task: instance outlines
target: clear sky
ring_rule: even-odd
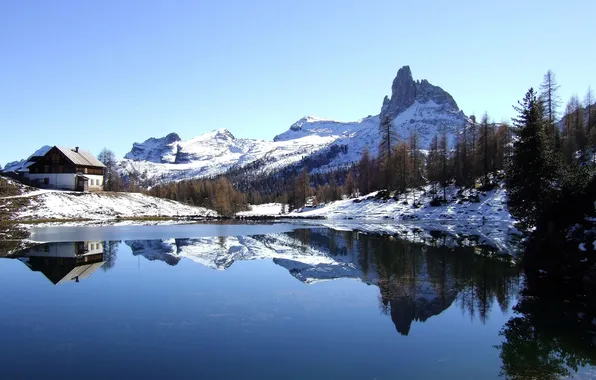
[[[105,145],[121,156],[130,150],[132,143],[176,131],[184,140],[216,128],[227,128],[238,137],[272,139],[305,114],[348,121],[379,113],[383,96],[389,93],[393,78],[401,66],[410,65],[415,79],[426,79],[448,91],[466,114],[487,112],[497,120],[513,117],[512,106],[530,86],[538,86],[547,68],[556,72],[564,102],[575,92],[583,98],[589,84],[596,88],[596,28],[594,24],[596,0],[543,1],[527,0],[476,1],[316,0],[286,1],[114,0],[21,0],[0,2],[0,164],[25,157],[43,145],[80,146],[97,154]]]

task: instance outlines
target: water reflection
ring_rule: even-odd
[[[55,285],[63,284],[69,282],[78,282],[92,275],[94,272],[105,264],[104,257],[104,243],[97,241],[86,241],[84,242],[56,243],[50,243],[38,245],[22,251],[18,253],[19,260],[26,264],[32,271],[39,272],[43,274]]]
[[[399,335],[408,335],[413,322],[423,322],[456,304],[473,320],[477,318],[484,323],[495,300],[504,312],[518,292],[519,272],[509,261],[483,256],[471,248],[453,248],[425,245],[349,231],[337,231],[326,228],[310,229],[300,229],[287,233],[252,236],[141,240],[127,240],[122,242],[131,249],[133,255],[175,266],[184,258],[218,270],[225,270],[238,260],[272,259],[274,263],[286,269],[293,277],[306,284],[344,278],[356,279],[379,288],[379,310],[390,317]],[[77,281],[89,276],[100,267],[107,271],[116,265],[116,254],[119,241],[44,244],[18,253],[31,269],[43,272],[53,283]]]
[[[512,379],[558,379],[571,376],[578,379],[576,372],[584,367],[596,365],[596,309],[592,300],[583,296],[575,297],[558,289],[554,289],[536,279],[532,278],[527,280],[518,302],[514,309],[517,314],[508,321],[499,334],[506,340],[498,347],[502,361],[502,374]],[[594,378],[596,374],[590,373],[578,378]]]
[[[112,241],[93,241],[41,244],[19,252],[16,257],[34,271],[43,273],[54,285],[82,281],[101,268],[109,278],[111,270],[118,267],[118,253],[126,249],[136,256],[165,263],[164,268],[169,271],[186,259],[216,270],[226,270],[239,261],[264,259],[270,260],[300,282],[310,284],[339,279],[352,279],[373,286],[378,296],[377,306],[386,319],[391,321],[397,333],[391,333],[391,337],[412,335],[413,325],[433,319],[450,309],[459,308],[467,319],[486,324],[496,308],[507,314],[513,305],[516,313],[501,329],[502,344],[496,346],[501,360],[501,375],[514,379],[555,379],[573,374],[581,367],[596,365],[596,310],[590,300],[562,295],[531,278],[522,284],[519,268],[506,259],[494,255],[494,250],[438,244],[428,245],[351,231],[339,231],[327,228],[312,228],[267,235]],[[486,344],[489,348],[497,342]]]

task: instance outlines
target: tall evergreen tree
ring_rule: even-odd
[[[388,190],[390,190],[394,183],[393,168],[393,149],[397,142],[397,138],[391,122],[390,118],[384,116],[379,125],[379,131],[381,138],[378,158],[383,173],[381,178],[382,184]]]
[[[483,174],[483,185],[488,185],[489,180],[488,176],[490,172],[494,170],[493,160],[494,156],[493,149],[493,127],[488,118],[488,114],[485,112],[481,120],[479,137],[477,147],[478,159],[477,161],[480,167],[479,173]]]
[[[540,96],[541,104],[544,110],[543,114],[546,121],[545,125],[547,137],[553,148],[556,149],[559,132],[557,125],[557,119],[558,109],[561,105],[561,101],[558,95],[558,91],[560,87],[557,82],[555,74],[552,70],[548,70],[544,75],[543,82],[540,87]]]
[[[526,94],[524,98],[515,109],[519,114],[514,120],[515,132],[518,138],[514,143],[513,155],[507,170],[506,184],[508,192],[508,206],[511,213],[520,223],[523,228],[537,226],[541,211],[549,208],[553,199],[557,166],[546,133],[540,111],[541,107],[532,88]]]

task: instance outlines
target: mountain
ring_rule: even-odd
[[[259,173],[268,172],[296,163],[304,157],[312,154],[331,145],[336,140],[332,137],[319,138],[312,135],[286,141],[269,141],[235,138],[229,130],[219,129],[201,135],[190,140],[184,141],[168,136],[178,136],[173,133],[161,139],[151,138],[142,143],[134,143],[133,148],[120,163],[120,167],[125,173],[134,171],[144,174],[147,179],[152,179],[158,182],[165,182],[193,178],[201,178],[214,176],[225,172],[230,169],[242,167],[259,161],[263,163],[259,168]]]
[[[390,119],[399,137],[405,139],[414,131],[418,132],[420,149],[427,149],[434,134],[446,132],[453,140],[458,128],[464,125],[466,118],[451,95],[439,87],[431,84],[426,80],[414,80],[410,68],[404,65],[397,73],[391,87],[391,96],[385,96],[379,114],[351,122],[336,121],[310,116],[304,117],[292,124],[288,130],[278,135],[271,141],[237,138],[227,129],[214,130],[188,140],[182,140],[178,134],[170,133],[160,138],[152,137],[141,143],[135,143],[119,164],[122,174],[136,173],[149,183],[171,182],[186,179],[212,177],[234,169],[244,169],[244,175],[253,177],[265,174],[270,174],[294,165],[298,171],[304,166],[313,172],[321,172],[348,166],[359,160],[364,150],[368,149],[373,155],[377,154],[380,137],[378,130],[380,120],[384,118]],[[28,159],[7,164],[4,171],[20,170],[25,167]],[[33,155],[44,154],[50,147],[43,147]],[[304,162],[310,159],[308,166]]]
[[[26,159],[21,160],[7,163],[2,171],[5,172],[13,172],[20,171],[26,169],[29,163],[32,158],[45,155],[52,147],[47,145],[37,150]]]
[[[498,293],[503,301],[503,279],[493,282],[495,274],[505,274],[509,280],[515,277],[518,270],[504,261],[489,258],[469,252],[455,252],[448,247],[430,246],[401,242],[345,230],[339,231],[323,228],[297,229],[291,232],[256,236],[212,237],[178,239],[125,241],[135,255],[143,256],[152,261],[158,260],[175,266],[184,258],[216,270],[226,270],[239,261],[256,260],[270,260],[287,271],[293,277],[307,285],[337,279],[356,280],[379,289],[379,301],[391,319],[398,333],[408,335],[413,322],[423,322],[449,308],[461,293],[464,298],[479,291],[485,294],[472,303],[472,307],[489,305]]]
[[[121,163],[122,171],[142,173],[147,179],[163,182],[214,176],[236,168],[252,167],[251,175],[270,173],[291,165],[298,165],[306,157],[317,155],[321,156],[313,171],[323,171],[349,165],[359,160],[364,149],[368,148],[372,154],[376,154],[380,139],[378,128],[380,119],[389,117],[399,137],[405,139],[415,130],[419,136],[421,149],[427,149],[434,134],[445,132],[453,139],[458,128],[466,123],[466,118],[450,94],[425,80],[415,81],[408,65],[398,71],[391,88],[391,97],[386,96],[383,101],[380,114],[351,122],[342,122],[309,116],[302,118],[290,126],[288,130],[278,135],[271,141],[235,138],[230,131],[223,129],[212,131],[186,141],[181,140],[175,132],[161,138],[151,138],[142,143],[134,143],[132,149]]]

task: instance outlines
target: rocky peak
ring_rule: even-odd
[[[222,129],[218,129],[213,132],[213,138],[223,140],[235,140],[235,139],[234,135],[227,129],[223,128]]]
[[[150,138],[142,143],[134,143],[131,151],[125,155],[125,158],[137,161],[148,161],[156,163],[162,163],[171,162],[177,150],[177,143],[181,141],[181,139],[177,133],[170,133],[163,138]]]
[[[181,141],[181,139],[177,133],[173,132],[171,133],[170,133],[163,138],[166,140],[164,140],[166,144],[172,144],[170,143]]]
[[[381,118],[386,117],[393,119],[416,102],[425,103],[432,101],[441,106],[445,106],[453,111],[459,111],[457,105],[450,94],[439,87],[431,84],[426,80],[414,81],[411,71],[409,66],[404,66],[398,70],[392,85],[392,92],[390,98],[385,95],[381,111]]]

